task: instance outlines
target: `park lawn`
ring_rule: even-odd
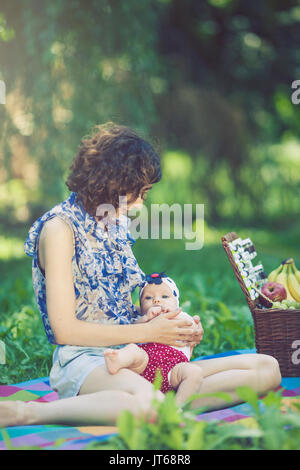
[[[202,343],[194,349],[193,357],[218,353],[234,349],[246,349],[255,347],[252,318],[243,294],[234,276],[217,234],[215,238],[211,237],[201,250],[185,250],[185,240],[137,240],[133,248],[143,272],[164,271],[176,281],[180,292],[180,304],[184,311],[192,315],[200,315],[205,332]],[[1,282],[0,299],[0,338],[6,345],[6,364],[1,366],[0,384],[15,383],[48,375],[51,365],[51,360],[54,347],[48,343],[34,297],[31,278],[31,259],[20,253],[20,245],[24,242],[20,238],[15,255],[12,249],[9,259],[3,257],[0,261]],[[257,262],[262,261],[267,272],[277,266],[286,254],[278,248],[280,240],[271,247],[260,244]],[[137,289],[133,294],[133,301],[138,302]]]
[[[242,292],[234,276],[221,244],[211,240],[200,251],[186,251],[182,240],[138,240],[133,249],[141,267],[146,272],[165,270],[177,282],[180,292],[180,306],[191,315],[200,314],[205,333],[201,344],[195,348],[193,357],[223,352],[234,349],[244,349],[253,348],[255,344],[253,326],[251,315]],[[250,450],[259,449],[278,450],[299,449],[300,423],[298,410],[289,410],[283,414],[284,401],[279,393],[269,392],[261,405],[256,394],[246,386],[238,390],[243,401],[247,401],[255,412],[251,426],[238,422],[221,424],[216,421],[208,422],[195,420],[195,414],[202,410],[191,412],[188,406],[181,410],[175,405],[174,393],[170,392],[157,411],[158,421],[154,424],[146,419],[138,420],[127,412],[121,414],[118,421],[119,434],[105,442],[91,442],[89,449],[117,449],[175,449],[180,450],[221,449]],[[1,278],[0,305],[0,339],[6,343],[6,365],[1,365],[0,384],[12,384],[49,375],[54,347],[48,343],[34,297],[31,278],[31,260],[20,253],[19,247],[16,254],[1,260],[0,265]],[[273,245],[259,245],[259,261],[262,261],[267,272],[274,268],[286,257],[292,255],[285,252],[286,244],[281,251],[280,239],[276,239]],[[133,300],[137,302],[138,292],[134,291]],[[263,405],[264,412],[260,413]]]

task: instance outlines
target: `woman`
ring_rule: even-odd
[[[50,374],[50,384],[58,392],[60,400],[50,403],[5,402],[0,404],[0,426],[49,423],[78,424],[115,424],[120,412],[126,409],[135,414],[150,412],[154,392],[152,384],[134,372],[124,369],[113,375],[109,374],[104,364],[104,348],[120,348],[129,343],[157,342],[176,346],[200,344],[203,332],[198,316],[194,317],[199,326],[195,329],[190,321],[176,319],[178,311],[170,312],[159,316],[147,323],[134,324],[139,315],[139,309],[131,302],[131,294],[136,287],[143,285],[145,277],[133,255],[131,246],[134,242],[128,230],[128,218],[125,211],[134,207],[141,208],[145,194],[161,179],[159,158],[150,144],[128,127],[108,123],[97,127],[92,135],[82,139],[78,152],[71,166],[67,184],[71,194],[67,200],[60,203],[37,220],[30,229],[25,245],[26,254],[33,257],[33,284],[37,301],[49,341],[57,346],[53,356],[53,364]],[[279,385],[281,379],[277,362],[274,358],[263,355],[242,355],[244,356],[206,360],[196,363],[203,377],[200,393],[228,392],[233,403],[240,401],[234,389],[241,385],[249,385],[261,394]],[[204,398],[195,401],[194,406],[219,407],[225,405],[221,399]],[[121,204],[126,197],[127,207]],[[163,399],[162,395],[157,391],[159,399]]]

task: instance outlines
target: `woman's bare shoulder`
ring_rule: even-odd
[[[61,217],[56,216],[46,221],[41,231],[39,242],[39,248],[41,259],[41,264],[43,264],[44,258],[46,251],[59,250],[64,251],[69,248],[71,255],[73,251],[73,232],[70,226]]]
[[[62,236],[69,237],[72,241],[73,235],[73,233],[71,228],[69,224],[60,217],[56,216],[46,221],[41,231],[40,238],[46,240],[44,239],[55,237],[57,236],[62,237]]]

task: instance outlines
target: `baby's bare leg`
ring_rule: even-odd
[[[115,374],[121,369],[127,368],[134,372],[138,374],[142,374],[146,368],[149,360],[148,355],[142,348],[140,348],[135,344],[129,344],[121,349],[107,349],[104,353],[107,368],[110,374]]]
[[[190,396],[194,394],[199,393],[200,389],[203,379],[203,375],[201,369],[197,366],[191,363],[184,362],[178,364],[171,370],[170,381],[171,386],[177,391],[176,396],[176,401],[179,406],[186,401]]]

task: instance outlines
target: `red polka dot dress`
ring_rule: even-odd
[[[158,343],[149,343],[145,344],[139,344],[138,346],[147,352],[149,359],[148,365],[144,371],[141,375],[146,379],[152,383],[154,382],[156,375],[157,370],[159,369],[162,375],[163,383],[162,381],[161,390],[164,394],[173,389],[169,382],[168,375],[171,370],[176,364],[189,361],[184,353],[170,346]]]

